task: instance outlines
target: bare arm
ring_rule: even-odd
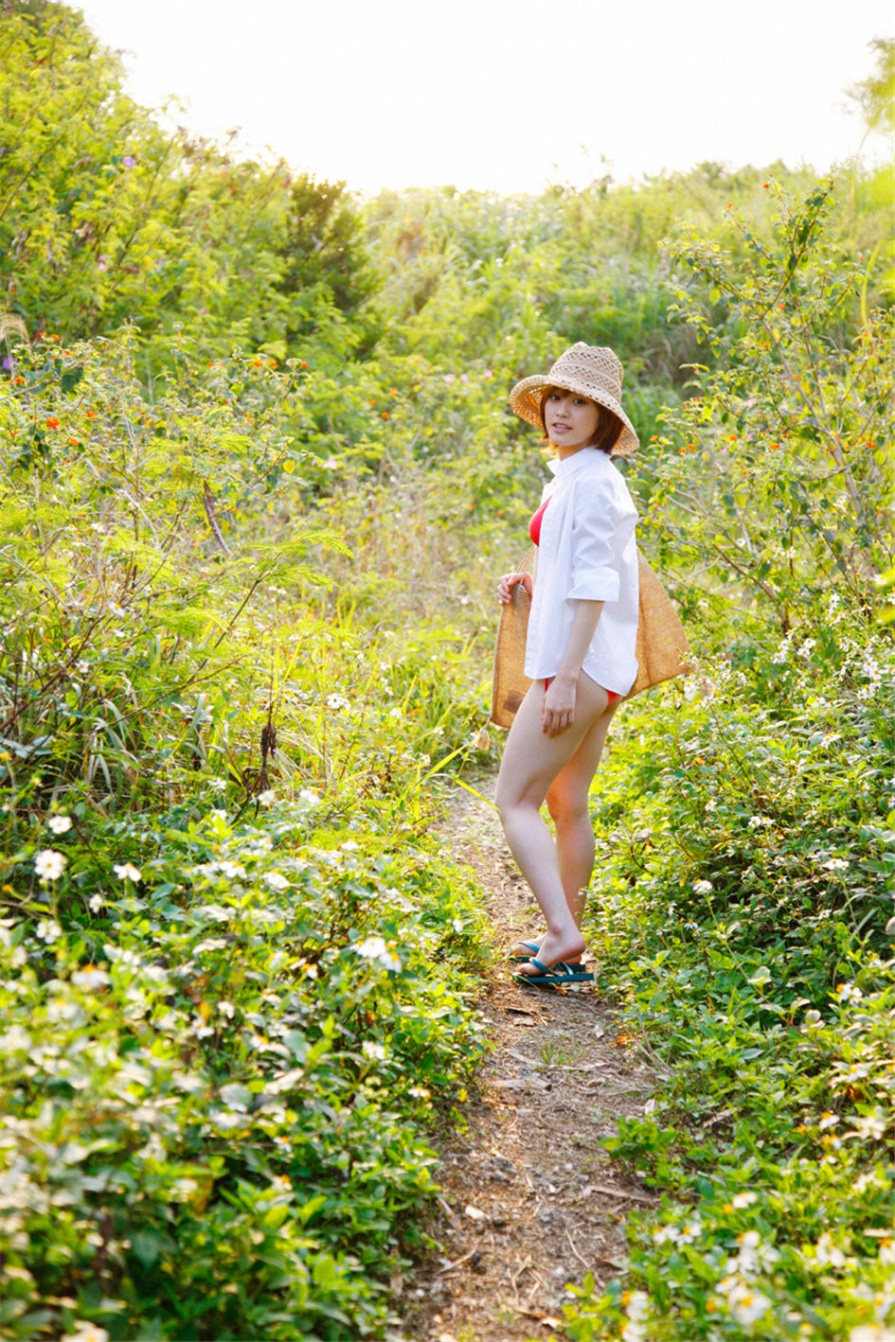
[[[583,662],[594,636],[604,605],[602,600],[578,600],[569,639],[557,673],[546,692],[542,712],[542,727],[544,732],[555,735],[569,727],[574,719],[577,685]]]

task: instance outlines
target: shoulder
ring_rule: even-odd
[[[604,453],[600,453],[577,474],[574,485],[576,507],[608,505],[623,513],[635,509],[626,482],[620,471]]]

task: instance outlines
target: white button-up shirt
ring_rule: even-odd
[[[569,639],[578,600],[599,600],[605,603],[596,631],[581,668],[601,687],[625,696],[638,674],[635,651],[639,606],[638,564],[635,533],[637,512],[623,477],[606,452],[586,446],[563,460],[555,459],[549,463],[555,477],[543,492],[552,499],[542,518],[537,570],[526,645],[525,672],[532,680],[555,676]]]

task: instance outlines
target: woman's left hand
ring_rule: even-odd
[[[542,708],[542,731],[550,735],[557,735],[571,726],[574,719],[576,700],[577,682],[571,678],[556,676],[546,690]]]

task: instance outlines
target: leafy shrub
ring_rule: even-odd
[[[591,940],[604,962],[602,981],[620,996],[631,1030],[668,1069],[647,1116],[621,1121],[606,1148],[667,1194],[661,1212],[633,1218],[629,1230],[632,1296],[617,1283],[601,1295],[590,1286],[568,1310],[570,1336],[581,1339],[635,1335],[653,1338],[849,1337],[851,1328],[892,1322],[891,1179],[885,1156],[895,1132],[889,1058],[895,967],[884,933],[895,893],[895,790],[891,768],[895,705],[895,657],[889,638],[869,632],[863,617],[836,600],[823,641],[783,639],[776,648],[705,670],[701,694],[669,690],[653,704],[631,706],[625,739],[602,770],[594,800],[602,858]]]

